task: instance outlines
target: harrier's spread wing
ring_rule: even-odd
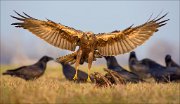
[[[34,34],[47,42],[53,45],[62,49],[66,49],[69,50],[74,51],[77,44],[81,37],[83,33],[82,31],[78,30],[76,30],[72,28],[59,24],[56,23],[50,20],[44,21],[33,18],[28,15],[24,13],[25,16],[23,16],[16,12],[21,18],[13,16],[10,16],[18,20],[23,21],[19,23],[15,23],[11,24],[16,26],[14,27],[20,27],[26,29],[27,29]]]
[[[131,26],[126,29],[122,31],[116,31],[109,33],[101,33],[96,35],[97,39],[97,48],[101,54],[105,56],[109,56],[121,54],[126,53],[134,49],[138,46],[142,44],[152,36],[154,32],[157,32],[159,27],[160,27],[166,24],[165,22],[169,20],[169,19],[161,21],[159,21],[167,15],[166,13],[165,15],[161,16],[163,17],[153,19],[153,20],[148,21],[145,23],[139,26],[131,28],[133,27]]]

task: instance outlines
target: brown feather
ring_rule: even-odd
[[[59,46],[57,45],[58,43],[59,36],[57,30],[54,34],[55,36],[55,38],[52,44],[55,46]]]
[[[104,33],[98,34],[96,35],[97,39],[97,48],[98,50],[103,48],[107,50],[112,50],[110,51],[106,51],[109,53],[104,53],[106,54],[99,52],[103,55],[108,55],[106,56],[117,54],[121,54],[129,52],[138,46],[142,44],[147,40],[156,32],[157,32],[159,27],[165,25],[166,23],[169,19],[163,20],[162,20],[166,15],[166,14],[162,16],[162,17],[150,20],[149,20],[145,23],[141,25],[134,27],[131,26],[122,31],[114,31],[110,33]],[[112,46],[108,48],[106,48],[107,44],[109,44]],[[118,53],[116,53],[116,46],[118,46]],[[116,43],[118,44],[115,44]]]
[[[55,35],[56,31],[53,31],[51,36],[49,40],[50,44],[51,42],[53,46],[54,45],[54,41],[56,38],[56,33]]]
[[[109,52],[108,53],[112,55],[113,53],[112,47],[111,44],[108,44],[108,48],[107,48]]]
[[[65,40],[65,44],[64,48],[67,48],[68,50],[68,41]]]
[[[16,12],[16,14],[20,17],[11,16],[11,17],[16,19],[22,21],[21,23],[12,23],[12,25],[15,25],[17,27],[21,27],[28,30],[37,36],[44,40],[50,44],[51,44],[59,48],[61,48],[70,50],[66,42],[65,45],[65,46],[60,44],[62,43],[58,41],[61,40],[56,38],[62,38],[64,43],[65,40],[75,45],[71,45],[73,46],[71,49],[75,49],[76,45],[79,41],[82,36],[83,32],[79,30],[76,30],[72,28],[59,24],[56,23],[50,20],[46,21],[39,20],[34,18],[30,16],[25,13],[24,14],[25,16],[22,15]],[[71,51],[75,51],[73,50],[71,50]]]
[[[132,50],[138,46],[142,44],[151,37],[154,33],[158,31],[158,28],[166,24],[166,23],[169,19],[162,20],[167,14],[164,15],[160,17],[158,15],[157,18],[148,21],[141,25],[134,27],[131,26],[127,28],[122,31],[117,30],[110,33],[100,33],[96,35],[96,39],[95,40],[96,44],[95,49],[99,50],[100,54],[108,56],[121,54],[126,53]],[[74,51],[77,45],[81,45],[81,39],[85,33],[79,30],[74,30],[76,29],[60,24],[58,24],[50,20],[44,21],[36,19],[24,13],[24,16],[16,12],[16,14],[20,17],[10,16],[20,21],[22,23],[11,23],[17,27],[20,27],[28,30],[37,36],[44,40],[50,44],[51,44],[62,49],[66,49],[69,50]]]
[[[132,41],[127,38],[126,40],[127,44],[131,47],[129,48],[132,49],[136,47],[136,44],[133,44],[133,42],[130,42]]]
[[[62,36],[58,35],[56,45],[58,48],[60,45],[60,41],[61,37]]]
[[[113,55],[117,55],[119,53],[118,46],[117,44],[119,43],[115,42],[114,44],[114,48],[115,54]]]
[[[116,45],[112,45],[112,53],[113,51],[112,55],[116,55],[115,46]]]
[[[123,50],[120,42],[116,42],[118,43],[118,49],[120,54],[124,53],[123,52]]]
[[[63,43],[64,39],[62,38],[60,41],[60,47],[63,47]]]
[[[128,50],[125,43],[124,44],[124,40],[122,40],[120,41],[124,52],[125,54]]]

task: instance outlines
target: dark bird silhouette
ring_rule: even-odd
[[[148,66],[147,66],[141,63],[143,62],[139,61],[138,60],[134,51],[130,53],[129,62],[129,69],[134,73],[141,77],[142,79],[151,77],[150,71]]]
[[[180,71],[180,65],[179,65],[173,61],[170,55],[166,55],[165,58],[166,67],[174,67],[179,68]]]
[[[142,45],[145,41],[149,39],[154,33],[158,31],[159,27],[164,26],[169,19],[163,20],[162,20],[167,14],[164,15],[151,20],[150,18],[148,21],[141,25],[134,27],[131,26],[121,31],[115,31],[107,33],[101,33],[97,34],[90,32],[85,32],[60,24],[54,22],[50,20],[45,21],[36,19],[24,13],[24,16],[16,12],[16,14],[20,17],[10,16],[22,22],[15,23],[11,23],[16,27],[23,28],[28,30],[37,36],[44,40],[50,44],[62,49],[70,50],[71,51],[75,51],[75,50],[78,45],[79,49],[77,51],[77,56],[75,64],[76,73],[73,79],[77,81],[77,72],[81,59],[86,59],[87,57],[88,63],[88,80],[90,81],[89,72],[92,65],[95,50],[98,50],[99,53],[104,56],[113,56],[129,52],[134,49],[138,46]]]
[[[38,62],[32,65],[19,67],[19,68],[11,70],[8,70],[2,74],[5,75],[9,75],[18,77],[22,78],[26,80],[31,80],[36,79],[43,75],[43,74],[45,71],[47,62],[51,60],[52,60],[54,59],[48,56],[43,56]]]
[[[179,80],[179,73],[176,73],[176,70],[173,68],[167,68],[150,59],[146,58],[140,61],[139,62],[136,56],[135,52],[131,52],[130,54],[129,61],[129,67],[131,71],[137,74],[143,78],[148,78],[152,77],[158,82],[166,82],[170,81]]]
[[[62,65],[62,70],[65,77],[67,79],[71,81],[72,81],[74,76],[76,72],[75,68],[70,65],[71,64],[61,62],[60,64]],[[88,77],[88,74],[80,70],[78,70],[78,77],[77,82],[86,82]],[[90,77],[92,81],[94,80],[92,79],[94,78]]]
[[[166,55],[165,58],[166,70],[169,70],[175,72],[175,74],[171,76],[171,80],[178,80],[176,79],[180,80],[180,65],[179,65],[173,61],[170,55]]]
[[[118,74],[120,74],[126,81],[131,82],[136,82],[143,81],[139,76],[133,73],[128,71],[119,65],[115,57],[113,56],[105,56],[104,58],[106,59],[107,63],[107,68],[114,71],[118,72]]]

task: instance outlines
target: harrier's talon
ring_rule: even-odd
[[[75,76],[74,74],[73,80],[77,80],[78,79],[77,72],[76,70]]]
[[[92,82],[88,74],[87,82]]]

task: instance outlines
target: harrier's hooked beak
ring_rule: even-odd
[[[89,39],[92,37],[93,32],[86,32],[86,38]]]

